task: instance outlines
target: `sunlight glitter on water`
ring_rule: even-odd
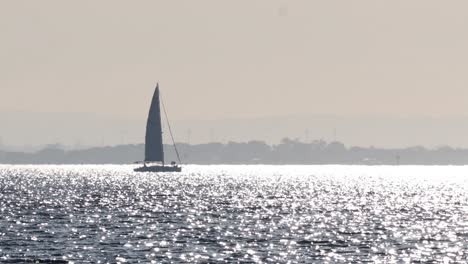
[[[183,174],[168,174],[134,173],[131,166],[19,166],[1,165],[0,170],[0,258],[3,262],[27,260],[54,260],[58,263],[75,262],[190,262],[242,261],[263,262],[309,262],[313,261],[344,262],[362,261],[383,262],[435,261],[439,262],[464,261],[468,252],[468,181],[468,167],[436,166],[271,166],[262,165],[185,166]]]

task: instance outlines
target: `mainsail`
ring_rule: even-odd
[[[153,97],[148,117],[146,130],[145,145],[145,162],[164,162],[164,157],[162,137],[162,132],[160,108],[159,83],[157,85]]]

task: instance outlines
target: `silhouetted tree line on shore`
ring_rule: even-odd
[[[261,141],[252,141],[244,143],[230,142],[226,144],[218,143],[211,143],[192,145],[181,143],[177,144],[183,163],[190,164],[360,164],[377,165],[381,164],[394,165],[400,164],[423,165],[468,165],[468,149],[441,147],[433,149],[428,149],[419,146],[399,149],[392,149],[353,147],[348,148],[341,142],[327,142],[320,140],[307,143],[285,138],[279,144],[269,145]],[[110,147],[97,147],[84,150],[76,150],[66,151],[56,146],[50,146],[40,151],[33,153],[11,152],[0,151],[0,163],[7,164],[126,164],[143,160],[144,156],[144,144],[136,145],[122,145]],[[170,145],[165,145],[166,161],[169,162],[176,159],[174,148]]]

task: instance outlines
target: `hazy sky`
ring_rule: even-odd
[[[67,112],[89,112],[129,118],[145,117],[155,82],[159,80],[172,119],[215,119],[271,116],[297,114],[373,115],[412,116],[455,116],[468,115],[468,1],[413,0],[369,1],[309,1],[242,0],[230,1],[82,1],[15,1],[0,1],[0,111]]]

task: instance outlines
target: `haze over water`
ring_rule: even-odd
[[[468,252],[468,184],[465,178],[468,172],[468,167],[434,166],[203,166],[188,165],[178,176],[167,174],[135,174],[132,166],[20,166],[0,165],[0,258],[2,262],[37,260],[63,260],[76,263],[155,262],[214,262],[218,261],[287,262],[356,262],[360,261],[389,262],[434,261],[439,262],[464,261]]]

